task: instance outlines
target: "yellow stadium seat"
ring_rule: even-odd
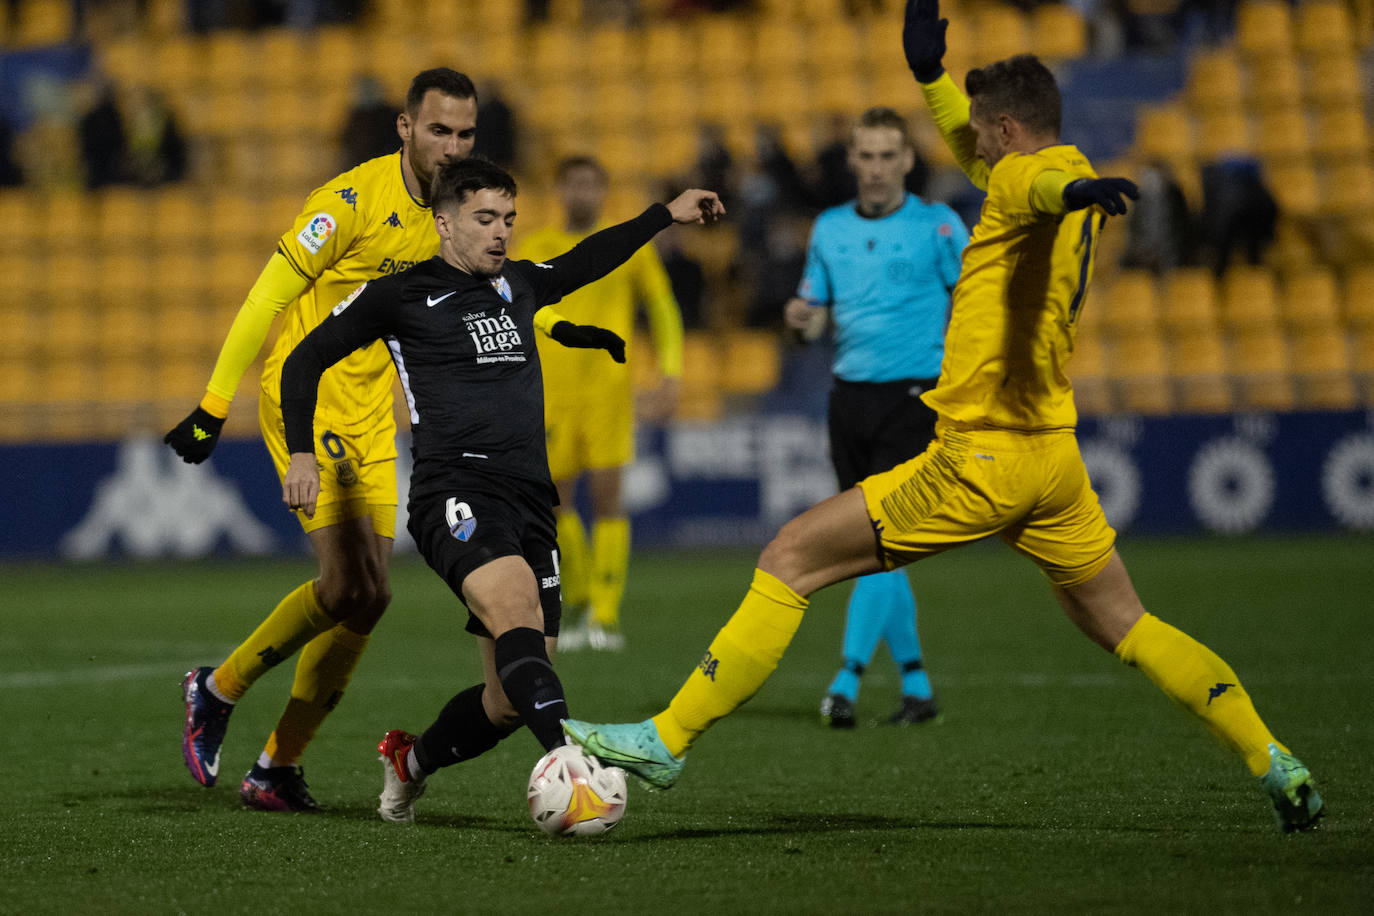
[[[270,69],[271,65],[261,57],[261,45],[246,32],[232,29],[221,29],[209,33],[204,41],[205,63],[211,85],[216,89],[234,93],[241,92],[246,86],[259,84],[263,78],[263,71]]]
[[[623,87],[638,78],[643,66],[639,36],[637,32],[615,25],[604,25],[594,29],[585,42],[583,52],[588,60],[591,79],[598,83]]]
[[[1259,116],[1254,133],[1254,151],[1269,164],[1288,163],[1306,159],[1311,150],[1307,117],[1303,111],[1275,109],[1262,112]]]
[[[1357,108],[1330,108],[1319,111],[1314,118],[1314,134],[1313,153],[1330,161],[1364,159],[1368,157],[1371,148],[1368,128],[1362,111]]]
[[[765,19],[758,23],[752,34],[751,61],[755,72],[761,76],[776,73],[792,73],[806,70],[810,62],[808,55],[809,43],[808,31],[796,22],[776,19]]]
[[[1358,62],[1351,52],[1345,51],[1331,51],[1324,54],[1314,54],[1307,58],[1304,96],[1308,101],[1320,107],[1344,110],[1359,106],[1362,94],[1361,76]]]
[[[1295,402],[1285,337],[1277,327],[1254,327],[1237,334],[1232,340],[1231,355],[1232,370],[1238,382],[1237,407],[1244,409],[1284,410],[1292,408]]]
[[[649,84],[648,96],[649,116],[654,124],[678,128],[696,121],[703,112],[705,103],[700,92],[674,77],[653,79]]]
[[[1072,384],[1075,405],[1081,416],[1099,416],[1112,412],[1113,406],[1106,370],[1107,359],[1101,339],[1097,334],[1085,333],[1080,329],[1075,341],[1074,351],[1066,369]]]
[[[677,416],[683,419],[694,419],[705,420],[717,418],[723,410],[722,393],[720,384],[721,368],[720,348],[714,336],[702,331],[687,331],[684,340],[682,390]]]
[[[1368,326],[1357,329],[1351,336],[1351,350],[1352,368],[1362,388],[1366,404],[1374,404],[1374,326]]]
[[[1322,268],[1312,268],[1288,277],[1283,284],[1280,302],[1280,317],[1284,325],[1291,329],[1326,329],[1339,327],[1340,321],[1336,278],[1330,271]]]
[[[589,109],[589,100],[585,85],[571,82],[545,84],[535,96],[533,105],[529,106],[526,115],[528,122],[537,127],[555,130],[572,128],[586,116]]]
[[[5,227],[0,233],[0,255],[11,257],[28,257],[35,253],[36,242],[40,236],[40,221],[44,208],[38,195],[31,191],[14,189],[0,189],[0,226]],[[27,271],[13,271],[16,275]]]
[[[1103,299],[1101,309],[1103,326],[1119,339],[1137,333],[1152,333],[1158,328],[1159,312],[1154,276],[1146,271],[1128,270],[1120,273]]]
[[[703,74],[739,78],[748,72],[751,55],[750,43],[748,39],[749,22],[736,16],[725,14],[705,14],[697,17],[690,30],[690,37]]]
[[[1171,366],[1177,398],[1177,405],[1180,410],[1192,412],[1221,412],[1232,408],[1232,396],[1222,341],[1216,332],[1200,328],[1190,328],[1172,341]]]
[[[1215,334],[1219,326],[1219,317],[1216,284],[1210,271],[1200,268],[1181,268],[1171,272],[1164,277],[1159,309],[1162,324],[1170,333],[1197,332]]]
[[[152,312],[143,298],[130,297],[119,300],[107,300],[98,311],[98,347],[106,358],[144,362],[151,351],[151,341],[154,335]]]
[[[1172,160],[1185,159],[1193,155],[1192,126],[1185,107],[1177,102],[1143,106],[1138,114],[1135,146],[1140,154],[1147,158],[1157,157]]]
[[[759,118],[769,122],[786,124],[795,123],[797,119],[809,119],[814,116],[816,97],[800,72],[772,72],[762,77],[756,88],[755,108]]]
[[[91,317],[96,305],[90,296],[79,299],[60,299],[50,304],[48,311],[47,333],[43,351],[62,362],[88,360],[97,347],[99,334]]]
[[[1304,0],[1295,7],[1294,35],[1296,47],[1302,51],[1321,55],[1330,54],[1334,47],[1350,48],[1354,37],[1353,26],[1347,5],[1343,0]]]
[[[1353,329],[1374,328],[1374,265],[1363,264],[1351,268],[1345,277],[1342,288],[1343,312],[1344,322]]]
[[[141,249],[148,245],[153,197],[146,192],[129,188],[112,187],[104,190],[98,197],[98,237],[100,246],[106,250],[116,249],[120,250]]]
[[[1074,8],[1062,2],[1037,5],[1030,14],[1031,50],[1040,57],[1050,62],[1072,60],[1084,57],[1088,49],[1088,27],[1082,15]]]
[[[107,251],[98,261],[99,285],[98,289],[99,297],[103,303],[128,302],[142,302],[150,296],[156,282],[155,263],[148,246],[135,250],[123,251],[119,250]]]
[[[1311,164],[1305,161],[1289,162],[1279,162],[1266,168],[1267,178],[1266,184],[1278,203],[1282,214],[1298,217],[1314,217],[1320,209],[1320,187],[1317,172]]]
[[[116,358],[107,360],[97,365],[97,375],[95,387],[91,394],[93,400],[103,405],[122,404],[127,405],[152,400],[157,393],[154,383],[155,372],[147,359]]]
[[[1269,271],[1261,267],[1233,266],[1228,270],[1221,283],[1221,315],[1223,326],[1232,330],[1254,327],[1273,328],[1279,324],[1278,300],[1273,277]]]
[[[1286,51],[1264,56],[1264,60],[1253,60],[1250,65],[1247,92],[1251,105],[1259,110],[1300,111],[1302,107],[1303,77],[1295,54]]]
[[[1282,0],[1245,0],[1236,11],[1236,40],[1238,45],[1246,54],[1256,58],[1264,58],[1290,50],[1292,46],[1291,34],[1292,26],[1290,5]]]
[[[65,0],[20,0],[13,30],[13,39],[17,45],[24,46],[60,44],[74,37],[73,4]]]
[[[1193,108],[1200,111],[1223,110],[1242,111],[1244,94],[1242,69],[1235,48],[1223,47],[1202,52],[1192,62],[1189,68],[1187,80],[1188,99]]]
[[[276,27],[264,30],[259,37],[256,51],[258,55],[259,79],[275,90],[300,91],[310,87],[314,80],[313,64],[311,60],[310,33],[286,27]]]
[[[1249,152],[1252,147],[1248,119],[1245,112],[1238,108],[1218,108],[1202,112],[1196,122],[1197,152],[1205,159],[1223,158],[1231,154]]]
[[[305,45],[304,54],[318,66],[328,66],[332,79],[346,86],[356,74],[364,69],[364,54],[369,54],[370,49],[367,43],[358,40],[358,33],[354,27],[340,25],[316,27],[313,31],[313,40]]]
[[[1374,166],[1365,161],[1340,163],[1328,170],[1323,177],[1324,188],[1321,206],[1321,212],[1340,216],[1361,216],[1374,212]]]
[[[977,8],[974,18],[977,54],[983,63],[990,63],[1032,51],[1031,36],[1027,17],[1017,8],[1009,4],[996,3]]]
[[[1119,392],[1119,403],[1124,410],[1149,414],[1167,414],[1173,407],[1173,400],[1168,381],[1168,371],[1164,345],[1158,335],[1147,331],[1139,331],[1133,334],[1116,336],[1113,341],[1110,371]]]
[[[38,372],[37,367],[32,360],[11,355],[0,354],[0,409],[4,409],[7,417],[12,418],[14,413],[10,406],[32,402],[34,391],[38,384]],[[15,434],[19,431],[12,427],[12,420],[7,420],[6,424],[0,424],[0,439],[21,438]]]
[[[179,36],[156,43],[152,63],[152,75],[159,87],[174,97],[179,97],[185,90],[202,85],[207,80],[203,40],[184,36]]]
[[[1346,409],[1355,405],[1356,395],[1352,375],[1347,335],[1336,327],[1307,329],[1291,337],[1292,363],[1300,406],[1315,409]]]
[[[808,55],[813,72],[822,81],[839,74],[857,73],[862,61],[862,41],[858,28],[848,20],[814,24],[811,32]]]
[[[565,26],[557,24],[547,24],[535,28],[527,53],[527,68],[537,83],[547,85],[571,81],[579,81],[587,68],[587,56],[579,46],[580,35]]]
[[[87,197],[80,193],[62,191],[47,196],[39,223],[41,236],[50,251],[56,248],[68,251],[85,248],[90,231],[93,214],[93,209]]]
[[[735,329],[725,335],[721,385],[726,394],[761,394],[774,388],[779,380],[781,360],[779,339],[777,333],[770,331]]]

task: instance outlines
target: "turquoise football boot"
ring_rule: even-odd
[[[571,719],[561,722],[564,733],[605,765],[618,767],[632,773],[650,788],[665,789],[672,787],[681,774],[686,759],[674,756],[663,743],[652,720],[637,723],[615,724],[598,724]]]
[[[1323,801],[1316,789],[1315,780],[1306,766],[1294,756],[1281,750],[1272,742],[1269,746],[1270,762],[1269,770],[1260,780],[1262,788],[1269,794],[1274,806],[1275,816],[1279,829],[1285,833],[1314,829],[1325,814]]]

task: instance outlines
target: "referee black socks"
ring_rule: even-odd
[[[497,674],[506,695],[520,715],[521,720],[531,731],[547,751],[564,744],[560,721],[569,716],[562,686],[547,655],[543,633],[533,628],[521,627],[505,632],[495,640],[495,663]]]

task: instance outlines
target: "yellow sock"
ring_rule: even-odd
[[[585,530],[579,515],[569,506],[561,509],[557,516],[557,527],[556,532],[560,560],[559,571],[562,601],[565,608],[574,608],[586,603],[588,599],[588,575],[589,565]]]
[[[317,599],[313,582],[307,582],[287,595],[247,639],[235,649],[213,674],[216,687],[227,699],[237,701],[257,679],[268,670],[291,656],[304,645],[336,624]]]
[[[1225,744],[1241,756],[1254,776],[1264,775],[1269,765],[1268,744],[1277,742],[1259,717],[1250,699],[1230,666],[1207,647],[1181,631],[1147,613],[1133,626],[1114,652],[1123,661],[1138,668],[1172,699],[1197,717]]]
[[[297,666],[290,699],[264,750],[279,765],[292,765],[297,763],[325,717],[338,703],[369,641],[369,636],[356,633],[338,625],[309,642],[301,653]]]
[[[706,654],[664,712],[653,718],[661,739],[674,755],[681,756],[705,730],[753,696],[776,667],[799,626],[808,602],[780,580],[757,568],[751,586],[739,608],[713,640]]]
[[[589,585],[589,596],[592,618],[604,627],[612,628],[618,625],[620,606],[625,588],[630,548],[630,524],[628,518],[605,518],[594,521],[592,536],[592,573]]]

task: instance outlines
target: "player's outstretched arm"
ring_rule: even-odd
[[[551,326],[549,336],[564,346],[572,348],[602,349],[607,351],[615,362],[624,363],[626,359],[625,351],[626,347],[625,341],[617,334],[607,329],[592,325],[579,325],[567,320],[561,320]]]
[[[1107,177],[1094,179],[1078,179],[1065,186],[1062,195],[1066,210],[1072,211],[1098,204],[1108,215],[1121,215],[1127,212],[1126,199],[1138,200],[1139,194],[1136,184],[1128,179],[1120,177]]]
[[[975,133],[969,125],[970,103],[943,68],[948,20],[939,16],[938,0],[907,0],[903,32],[903,48],[908,64],[920,87],[938,130],[960,166],[976,187],[986,190],[990,169],[977,154]]]
[[[903,30],[903,49],[909,66],[918,82],[926,84],[936,81],[945,71],[942,62],[943,56],[947,49],[946,32],[949,21],[939,16],[938,0],[907,0]]]
[[[703,224],[714,221],[724,215],[726,211],[716,192],[698,189],[690,189],[683,192],[667,205],[674,222]]]

